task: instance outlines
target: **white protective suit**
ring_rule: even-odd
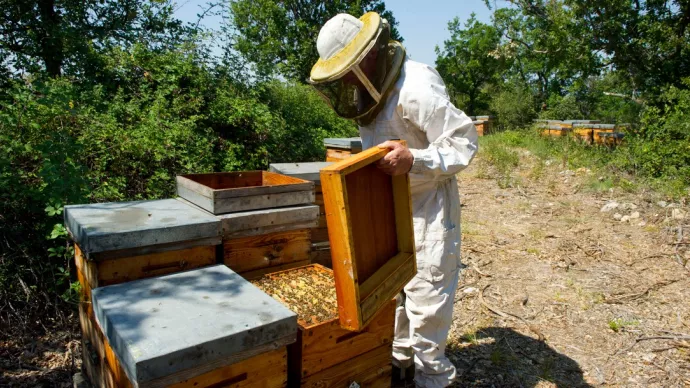
[[[444,387],[453,382],[456,373],[455,368],[445,355],[446,342],[452,319],[454,297],[458,284],[460,260],[460,201],[456,174],[468,165],[478,150],[477,132],[470,118],[451,103],[440,75],[432,67],[406,59],[399,77],[384,106],[372,122],[360,129],[363,149],[370,148],[391,139],[405,140],[414,157],[414,162],[410,175],[414,227],[418,273],[404,288],[404,303],[397,307],[394,346],[394,358],[403,366],[415,363],[415,383],[423,387]]]

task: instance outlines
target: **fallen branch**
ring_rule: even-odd
[[[484,277],[492,277],[492,275],[484,273],[479,270],[476,265],[473,264],[471,268],[481,276]]]
[[[658,336],[642,337],[638,337],[633,344],[628,347],[629,348],[619,350],[616,354],[629,351],[637,344],[642,341],[655,340],[672,340],[677,341],[686,340],[690,340],[690,336]]]

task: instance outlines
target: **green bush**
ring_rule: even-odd
[[[272,162],[290,162],[324,160],[323,137],[356,136],[356,125],[339,118],[308,86],[276,81],[249,87],[208,68],[193,46],[178,48],[174,51],[152,52],[136,45],[130,50],[114,49],[108,57],[108,72],[119,76],[109,85],[84,84],[68,78],[15,81],[0,97],[0,227],[4,248],[0,257],[0,298],[20,304],[30,304],[46,297],[75,301],[75,287],[69,283],[69,265],[73,252],[62,224],[62,209],[66,204],[163,198],[174,195],[174,176],[180,173],[264,169]]]
[[[534,118],[536,118],[535,101],[532,92],[526,87],[518,83],[508,83],[496,92],[490,104],[492,113],[493,111],[498,119],[499,127],[504,130],[521,128],[529,125]]]

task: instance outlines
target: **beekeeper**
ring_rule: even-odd
[[[469,165],[478,149],[476,129],[470,118],[451,103],[440,75],[431,67],[408,59],[403,46],[398,42],[390,40],[390,25],[376,13],[370,12],[358,19],[348,14],[338,14],[322,26],[317,41],[317,48],[320,58],[312,69],[309,81],[322,95],[339,116],[357,121],[364,148],[377,147],[392,149],[378,166],[390,175],[410,174],[414,229],[418,272],[414,279],[408,283],[398,298],[399,303],[396,314],[394,349],[394,365],[405,370],[414,363],[416,385],[424,387],[445,387],[455,379],[456,369],[445,355],[445,346],[451,323],[454,297],[457,288],[460,262],[460,202],[456,174]],[[407,147],[401,145],[391,139],[401,139],[407,141]]]

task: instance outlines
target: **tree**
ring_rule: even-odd
[[[436,48],[437,59],[436,61],[437,69],[446,82],[449,93],[457,105],[471,115],[486,113],[489,107],[490,94],[486,92],[487,87],[496,84],[500,81],[502,72],[506,66],[506,58],[495,53],[500,43],[500,35],[497,29],[492,26],[479,22],[473,13],[463,29],[457,17],[447,25],[452,37],[445,41],[443,50]]]
[[[496,10],[494,16],[494,24],[503,37],[503,45],[500,51],[505,55],[514,59],[512,68],[512,73],[521,78],[523,82],[534,85],[538,92],[537,99],[540,104],[547,101],[551,94],[564,95],[570,86],[599,72],[601,67],[601,58],[591,48],[587,32],[582,30],[582,26],[575,23],[575,16],[572,10],[565,6],[563,0],[553,0],[536,11],[529,8],[504,8]]]
[[[594,2],[590,0],[566,0],[557,2],[542,0],[508,0],[512,5],[526,16],[548,23],[558,23],[551,10],[555,7],[572,14],[572,21],[565,30],[570,38],[587,42],[589,49],[596,53],[601,53],[607,60],[604,64],[610,64],[618,71],[627,73],[636,89],[655,95],[666,85],[673,85],[683,87],[681,80],[690,75],[690,3],[686,0],[653,1],[627,0],[612,0],[604,2]]]
[[[315,42],[321,27],[325,22],[338,13],[348,13],[357,17],[368,11],[376,11],[390,23],[392,28],[391,37],[397,40],[402,40],[396,28],[397,23],[392,13],[386,9],[383,0],[336,0],[332,1],[302,0],[235,0],[230,3],[231,23],[228,30],[230,44],[227,50],[236,50],[252,62],[258,76],[273,76],[278,75],[304,82],[308,79],[312,67],[318,58]]]
[[[171,2],[159,0],[140,1],[128,0],[2,0],[0,18],[0,58],[4,59],[7,67],[15,71],[34,73],[44,72],[53,77],[61,75],[97,75],[102,66],[100,54],[114,47],[131,45],[138,42],[146,44],[150,49],[174,46],[188,30],[184,28],[181,22],[172,18],[173,8]]]

